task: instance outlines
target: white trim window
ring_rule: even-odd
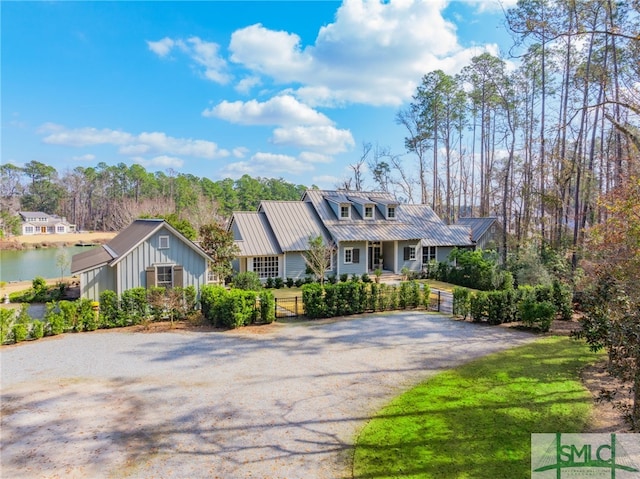
[[[409,260],[411,261],[415,261],[416,259],[416,247],[414,246],[410,246],[409,249]]]
[[[395,219],[396,217],[396,207],[394,206],[389,205],[387,208],[387,219]]]
[[[279,266],[279,256],[266,256],[262,257],[253,257],[253,271],[262,279],[273,278],[280,277]]]
[[[169,247],[169,238],[171,238],[167,235],[160,235],[158,241],[158,249],[168,249]]]
[[[156,286],[160,287],[171,288],[173,287],[173,265],[157,265],[156,268]]]
[[[374,219],[374,206],[370,205],[365,205],[364,208],[364,219]]]
[[[62,225],[58,225],[56,228],[57,233],[65,233],[65,227]]]
[[[32,226],[25,226],[25,234],[34,234],[34,227]]]
[[[353,262],[353,247],[348,247],[344,248],[344,264],[352,264]]]
[[[341,204],[340,207],[340,218],[343,219],[348,219],[350,218],[350,214],[351,208],[349,204]]]

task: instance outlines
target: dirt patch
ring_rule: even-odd
[[[606,361],[594,365],[586,368],[581,374],[582,382],[592,395],[594,402],[594,410],[588,432],[598,433],[619,432],[630,432],[630,429],[624,418],[623,412],[618,408],[614,407],[612,403],[601,399],[602,391],[617,391],[617,399],[621,400],[622,404],[631,405],[631,398],[629,394],[625,394],[626,390],[621,382],[609,376],[606,370]]]

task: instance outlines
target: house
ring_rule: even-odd
[[[106,244],[91,250],[74,255],[71,264],[71,273],[80,277],[80,297],[96,300],[103,291],[111,290],[120,295],[126,290],[138,287],[151,287],[155,286],[178,287],[195,286],[198,291],[202,286],[210,282],[209,266],[210,258],[202,249],[164,221],[160,219],[137,219]]]
[[[502,232],[502,226],[496,217],[468,217],[466,218],[459,218],[456,224],[469,227],[471,230],[471,238],[477,249],[500,251]]]
[[[234,212],[228,226],[241,252],[233,267],[237,272],[254,271],[262,278],[302,278],[306,276],[304,253],[308,248],[309,237],[322,236],[325,243],[334,245],[334,252],[327,275],[372,273],[377,269],[400,274],[404,267],[417,272],[432,261],[445,261],[454,247],[473,247],[468,226],[447,226],[428,205],[401,204],[391,194],[383,192],[362,192],[332,191],[311,189],[306,191],[300,201],[262,201],[256,212]]]
[[[75,232],[75,225],[68,223],[66,219],[55,215],[51,215],[41,212],[34,212],[22,211],[18,213],[22,221],[21,230],[21,235],[50,234],[62,234]]]

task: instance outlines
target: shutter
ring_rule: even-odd
[[[404,254],[403,258],[405,261],[409,260],[410,256],[410,248],[408,247],[404,247]]]
[[[146,285],[147,289],[156,286],[156,280],[155,267],[149,267],[145,269],[146,273]]]
[[[183,267],[181,266],[174,266],[173,271],[173,286],[176,287],[183,287]]]
[[[360,255],[360,249],[358,248],[354,248],[352,251],[352,262],[355,264],[359,263]]]

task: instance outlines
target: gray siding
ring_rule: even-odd
[[[302,252],[289,252],[285,254],[284,260],[285,264],[285,269],[283,273],[285,275],[285,279],[290,278],[297,279],[306,277],[306,263],[303,256]]]
[[[99,300],[99,296],[103,291],[110,290],[115,291],[116,287],[115,274],[115,269],[106,265],[84,272],[80,273],[80,284],[81,286],[80,297],[96,301]]]
[[[448,262],[448,257],[454,248],[455,247],[437,247],[436,254],[436,260],[439,262]]]
[[[161,264],[181,265],[183,269],[183,286],[194,286],[199,290],[201,286],[205,285],[207,280],[206,273],[206,260],[181,240],[167,230],[163,228],[135,248],[117,264],[117,274],[119,281],[118,295],[126,290],[137,287],[146,287],[145,268]],[[169,248],[159,249],[159,236],[169,236]]]
[[[366,267],[367,255],[368,251],[366,242],[342,242],[339,244],[338,257],[339,266],[337,270],[339,274],[356,274],[360,275],[367,272]],[[344,261],[344,252],[345,248],[349,248],[360,249],[360,254],[359,263],[345,264]]]
[[[415,240],[411,241],[398,241],[398,251],[397,262],[398,266],[395,272],[399,272],[405,267],[413,271],[420,271],[422,268],[422,248],[419,240]],[[411,247],[411,246],[415,247],[416,254],[414,261],[406,260],[404,258],[404,248],[407,247]]]

